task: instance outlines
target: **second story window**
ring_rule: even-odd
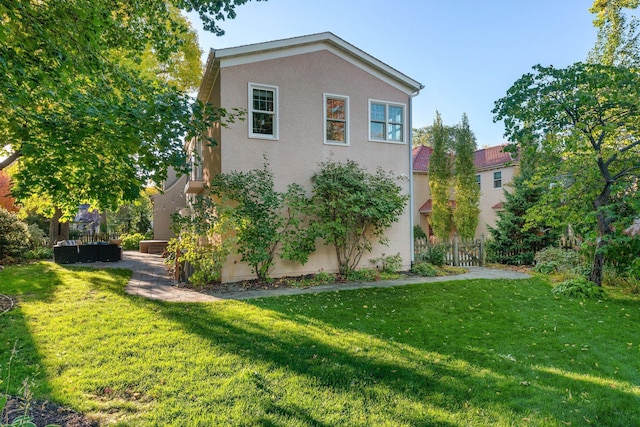
[[[390,142],[404,142],[404,124],[405,120],[404,113],[404,105],[400,104],[395,104],[376,101],[370,101],[369,116],[370,125],[369,136],[370,140]]]
[[[331,144],[348,145],[348,117],[349,113],[348,108],[348,97],[325,94],[324,96],[325,110],[324,116],[325,122],[325,144]]]
[[[498,172],[494,172],[493,177],[494,184],[493,186],[495,189],[503,187],[502,186],[502,172],[500,171],[496,171]]]
[[[278,139],[278,88],[274,86],[259,85],[250,83],[249,86],[249,137],[253,138],[274,139]]]

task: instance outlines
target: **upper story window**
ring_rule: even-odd
[[[480,174],[476,174],[475,180],[479,187],[481,187],[481,176]]]
[[[249,83],[249,137],[253,138],[274,139],[278,139],[278,87]]]
[[[493,179],[494,185],[493,183],[493,188],[501,188],[502,186],[502,172],[500,171],[498,171],[493,173]]]
[[[326,144],[349,145],[348,136],[349,99],[350,98],[344,96],[324,94],[324,104],[325,142]]]
[[[369,120],[370,124],[369,135],[369,140],[401,143],[404,142],[405,124],[405,105],[369,100]]]

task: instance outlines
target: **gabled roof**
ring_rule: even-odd
[[[246,64],[324,50],[328,50],[356,66],[368,72],[409,95],[418,93],[425,86],[347,42],[330,32],[315,34],[222,49],[211,49],[209,55],[199,93],[203,95],[208,94],[217,75],[217,69],[237,65]]]
[[[412,149],[413,165],[413,171],[428,172],[429,161],[433,150],[431,147],[421,145],[416,147]]]
[[[498,166],[503,166],[514,161],[514,159],[511,153],[503,151],[507,144],[480,149],[474,152],[474,165],[477,171]],[[429,166],[429,161],[433,151],[432,147],[422,146],[414,147],[412,152],[413,156],[413,172],[428,172]]]
[[[419,209],[419,213],[431,213],[432,209],[432,199],[428,199]],[[456,201],[454,200],[449,200],[449,205],[453,208],[455,209],[456,205]]]
[[[477,169],[483,169],[505,164],[513,161],[514,160],[510,152],[505,152],[504,148],[508,145],[505,144],[478,150],[474,152],[474,164]]]

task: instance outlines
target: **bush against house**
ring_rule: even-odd
[[[327,161],[320,164],[320,171],[312,176],[313,192],[309,212],[313,219],[311,234],[321,238],[326,244],[335,248],[340,274],[344,276],[357,267],[364,253],[371,251],[374,240],[382,244],[386,243],[384,233],[393,223],[397,222],[407,203],[409,196],[403,193],[395,177],[379,168],[374,175],[368,172],[353,160],[344,162]]]
[[[188,264],[191,270],[189,281],[198,286],[202,286],[212,282],[220,281],[222,266],[230,252],[232,238],[222,239],[221,237],[226,231],[226,222],[220,217],[214,201],[210,196],[197,196],[191,207],[191,215],[183,216],[174,213],[173,219],[173,230],[176,236],[170,240],[166,250],[171,254],[167,262],[176,262],[183,268]]]
[[[263,169],[257,169],[246,172],[232,172],[215,176],[211,181],[210,192],[222,200],[218,207],[220,214],[230,221],[229,227],[234,231],[237,251],[241,256],[241,260],[248,263],[260,281],[268,280],[270,269],[274,265],[276,256],[303,264],[307,261],[309,254],[315,250],[313,235],[305,231],[308,225],[304,213],[308,202],[303,188],[297,184],[290,184],[284,194],[275,190],[273,174],[269,169],[269,165],[265,164]]]

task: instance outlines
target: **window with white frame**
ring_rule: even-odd
[[[274,139],[278,139],[278,87],[272,86],[249,83],[249,137],[253,138]]]
[[[494,189],[501,188],[502,186],[502,172],[500,171],[498,171],[493,173],[493,180],[494,184],[493,185]]]
[[[405,105],[378,101],[369,100],[369,119],[370,123],[369,132],[369,140],[381,141],[401,143],[404,142],[405,124]]]
[[[325,144],[349,145],[348,136],[349,99],[348,97],[338,95],[324,94],[324,112],[325,134]]]

